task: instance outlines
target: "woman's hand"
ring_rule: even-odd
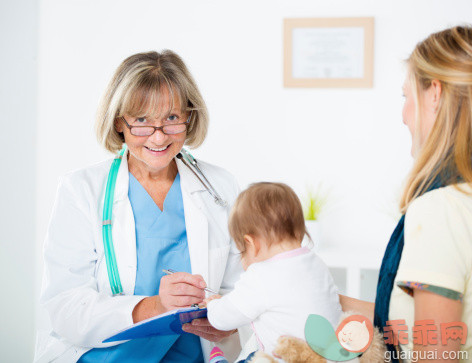
[[[132,313],[133,321],[135,323],[166,312],[172,310],[192,306],[190,305],[201,303],[205,297],[204,288],[207,286],[202,276],[181,272],[161,277],[159,295],[147,297],[140,301],[135,307]]]
[[[218,342],[223,339],[235,333],[237,330],[224,331],[218,330],[212,326],[209,322],[207,318],[194,319],[191,323],[184,324],[182,328],[185,332],[194,334],[212,342]],[[200,307],[206,307],[211,300],[219,299],[222,297],[219,295],[212,295],[204,300]]]
[[[178,272],[170,275],[166,275],[161,278],[159,291],[160,303],[164,309],[164,312],[185,307],[188,307],[192,305],[201,303],[205,297],[205,293],[203,289],[207,286],[202,276],[189,274],[184,272]]]
[[[354,311],[368,318],[373,324],[374,316],[374,310],[375,304],[373,303],[357,299],[342,295],[339,295],[339,299],[343,312]]]
[[[238,330],[223,331],[215,329],[209,322],[207,318],[201,318],[199,319],[194,319],[191,323],[185,324],[182,327],[183,330],[188,333],[194,334],[212,342],[218,342],[227,337],[235,333]]]

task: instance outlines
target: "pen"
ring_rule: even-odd
[[[164,269],[162,270],[165,274],[170,275],[177,272],[177,271],[170,269]],[[207,287],[202,289],[210,293],[214,294],[218,294],[218,292],[215,292],[215,291]]]

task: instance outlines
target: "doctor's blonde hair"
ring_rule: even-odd
[[[441,85],[441,94],[436,119],[429,135],[420,149],[406,183],[400,204],[401,212],[405,213],[410,203],[416,198],[422,195],[430,188],[434,181],[440,178],[443,185],[449,185],[461,182],[472,183],[472,28],[468,26],[457,26],[431,35],[417,45],[407,61],[410,82],[416,102],[416,130],[420,127],[420,93],[429,88],[433,80],[438,80]]]
[[[204,100],[194,80],[183,61],[177,54],[169,50],[165,50],[160,53],[154,51],[132,55],[123,61],[116,71],[102,98],[97,112],[95,129],[98,141],[109,151],[115,153],[122,148],[124,141],[123,134],[116,131],[115,126],[116,119],[126,114],[137,117],[164,115],[172,110],[174,97],[178,97],[182,113],[192,113],[185,142],[189,147],[196,148],[202,144],[206,136],[208,128],[208,112]],[[170,101],[170,106],[166,101]]]
[[[260,182],[251,185],[238,196],[231,211],[229,219],[229,231],[239,250],[244,254],[246,249],[245,246],[244,236],[249,235],[257,237],[263,237],[269,244],[287,241],[301,242],[306,234],[309,238],[310,237],[306,230],[304,216],[301,202],[293,190],[285,184],[279,183]]]

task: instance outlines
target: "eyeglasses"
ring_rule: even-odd
[[[173,135],[181,133],[186,131],[187,127],[190,122],[191,114],[186,121],[182,123],[170,124],[157,127],[155,126],[133,126],[129,125],[125,118],[122,116],[121,118],[130,131],[131,134],[135,136],[150,136],[156,132],[156,130],[160,130],[163,134],[168,135]]]

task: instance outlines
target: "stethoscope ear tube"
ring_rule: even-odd
[[[122,158],[126,150],[126,145],[120,152],[118,156],[113,161],[108,176],[105,194],[103,213],[102,232],[107,269],[111,289],[113,296],[123,294],[123,291],[117,266],[116,259],[112,238],[112,212],[115,186],[118,173]]]

